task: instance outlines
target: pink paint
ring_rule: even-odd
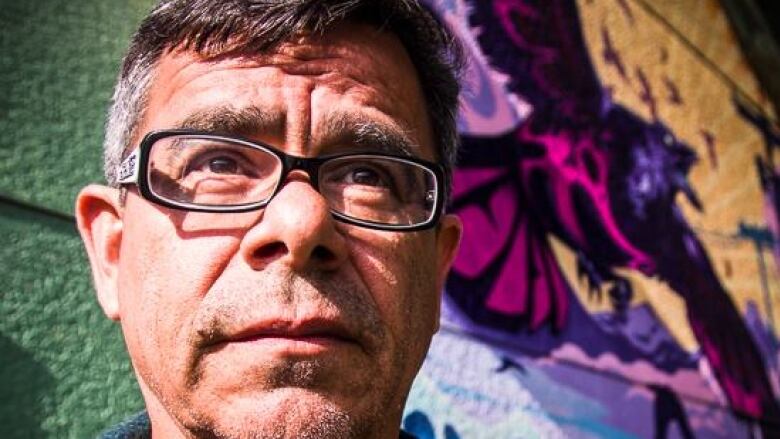
[[[611,208],[606,183],[608,178],[607,171],[610,167],[608,156],[604,150],[596,147],[589,139],[580,140],[572,139],[564,133],[539,135],[532,134],[527,124],[517,133],[520,139],[545,145],[547,154],[539,158],[529,159],[521,163],[521,173],[526,177],[525,184],[528,188],[530,183],[528,177],[537,169],[548,175],[557,211],[557,218],[579,247],[589,251],[589,244],[577,220],[574,204],[570,191],[574,184],[584,189],[596,209],[598,217],[613,243],[620,248],[628,257],[627,267],[638,270],[650,276],[656,268],[649,256],[634,246],[630,242],[620,230]],[[596,164],[597,174],[595,181],[590,179],[582,159],[587,150]],[[528,193],[529,197],[534,198],[535,194]]]
[[[490,183],[505,175],[507,171],[501,168],[473,168],[463,169],[457,168],[453,177],[453,197],[457,198],[479,187]]]
[[[760,418],[763,412],[761,401],[761,396],[756,392],[751,392],[746,389],[745,385],[737,381],[737,379],[729,373],[730,368],[725,365],[721,355],[721,351],[712,341],[707,331],[700,322],[691,319],[691,326],[699,341],[702,350],[717,376],[722,388],[728,399],[732,408],[740,413],[756,418]]]
[[[459,251],[454,263],[454,269],[460,274],[469,278],[477,278],[490,263],[494,261],[501,249],[505,246],[510,234],[511,229],[514,225],[517,208],[517,195],[514,188],[507,184],[499,189],[492,195],[489,205],[489,211],[485,212],[480,206],[470,205],[458,212],[464,224],[464,232]]]
[[[507,258],[486,301],[486,307],[493,311],[508,315],[528,315],[530,319],[530,328],[535,331],[545,322],[554,318],[553,323],[557,329],[563,329],[567,320],[569,299],[564,278],[545,237],[532,230],[532,226],[527,216],[522,216],[518,219],[517,234]],[[532,265],[536,270],[529,270]]]
[[[518,235],[514,242],[508,258],[497,279],[486,302],[486,307],[494,311],[510,315],[522,315],[526,314],[529,294],[528,281],[529,277],[528,268],[527,218],[523,218],[519,226]]]

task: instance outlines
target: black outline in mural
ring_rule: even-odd
[[[455,270],[447,284],[448,294],[476,323],[514,333],[538,334],[545,330],[553,334],[564,334],[579,306],[546,239],[551,234],[577,253],[579,274],[587,280],[595,294],[607,288],[617,322],[624,321],[631,295],[630,283],[615,272],[614,268],[629,268],[666,282],[686,303],[690,326],[736,414],[761,421],[766,436],[773,434],[780,409],[769,384],[764,361],[739,312],[717,276],[707,252],[675,201],[678,194],[683,194],[695,209],[705,208],[686,178],[698,158],[691,147],[677,139],[667,126],[655,116],[656,95],[640,70],[633,71],[642,86],[641,95],[654,119],[648,122],[612,100],[595,73],[581,33],[578,9],[574,0],[546,1],[498,0],[471,3],[471,22],[480,45],[495,69],[509,75],[507,89],[533,106],[532,114],[514,130],[498,136],[464,136],[460,169],[456,173],[456,197],[452,209],[500,230],[488,254],[474,256],[471,271]],[[739,88],[693,48],[736,92]],[[623,359],[633,354],[618,347],[615,352]],[[515,279],[508,282],[507,269]],[[657,15],[646,3],[639,3]]]

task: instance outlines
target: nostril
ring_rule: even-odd
[[[274,242],[262,246],[258,248],[254,251],[253,256],[258,259],[264,260],[269,259],[275,259],[283,255],[288,251],[284,243],[280,242]]]
[[[313,260],[317,260],[321,262],[330,262],[336,259],[336,255],[330,250],[324,246],[318,245],[313,250],[311,255]]]

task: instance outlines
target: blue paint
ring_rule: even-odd
[[[447,439],[460,439],[460,437],[453,427],[449,424],[445,424],[444,434],[444,438]]]
[[[439,381],[436,384],[442,392],[455,398],[460,398],[469,400],[475,402],[482,402],[489,403],[495,407],[507,405],[493,397],[484,393],[480,392],[464,387],[450,384]]]
[[[403,422],[403,429],[407,432],[414,435],[419,439],[435,439],[435,433],[431,422],[426,414],[420,411],[415,411],[406,416]]]
[[[775,244],[775,239],[770,230],[765,227],[752,226],[744,222],[740,222],[738,226],[738,231],[736,237],[749,240],[760,246],[763,245],[771,246]]]
[[[440,2],[440,8],[445,11],[448,11],[453,12],[457,10],[456,1],[454,0],[444,0]]]
[[[436,439],[436,436],[433,425],[428,416],[428,415],[420,411],[415,411],[406,416],[403,422],[403,429],[407,432],[414,435],[419,439]],[[445,424],[443,439],[460,439],[460,436],[455,429],[449,424]]]

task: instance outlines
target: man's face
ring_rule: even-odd
[[[337,222],[330,214],[325,200],[313,189],[306,174],[294,170],[272,202],[262,211],[236,214],[197,213],[172,210],[148,202],[131,189],[124,206],[85,190],[76,207],[93,266],[101,301],[108,315],[119,320],[155,429],[168,416],[174,426],[202,434],[217,432],[230,436],[257,434],[323,437],[329,434],[396,435],[403,403],[438,324],[439,295],[460,235],[460,222],[448,215],[436,229],[418,232],[377,231]],[[413,66],[396,38],[368,27],[346,24],[322,39],[287,43],[267,55],[223,58],[209,61],[187,51],[172,51],[162,56],[149,92],[149,102],[138,133],[184,126],[232,132],[300,156],[315,156],[371,147],[354,143],[357,128],[366,124],[409,138],[418,157],[436,160],[430,125]]]

